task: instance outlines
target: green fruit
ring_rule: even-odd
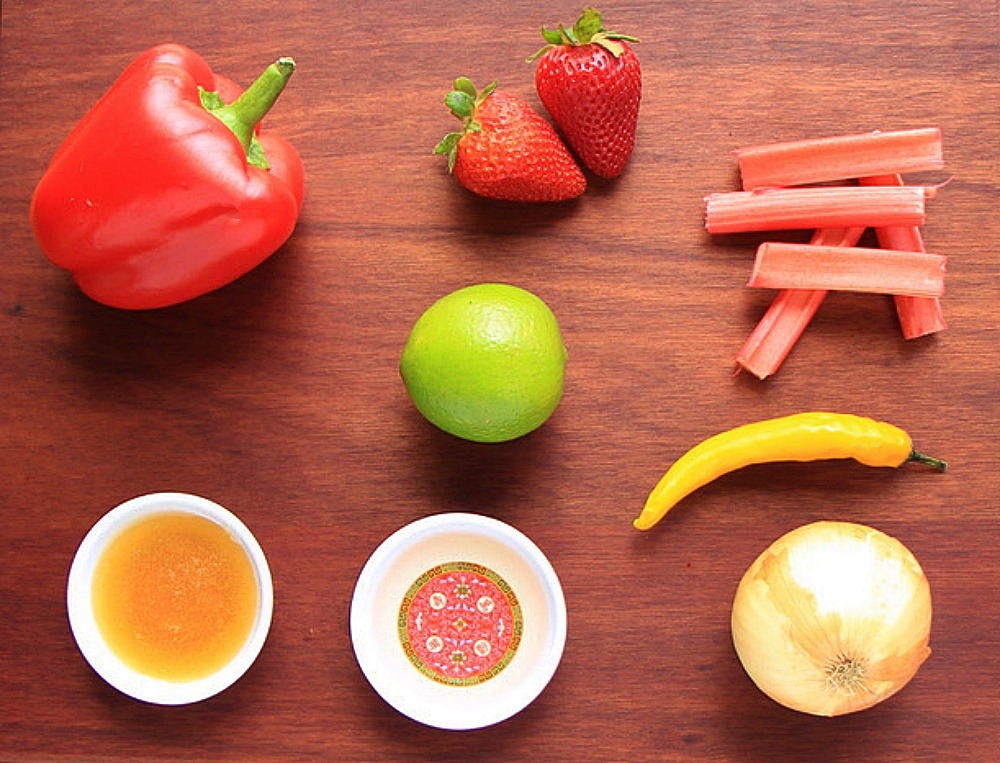
[[[512,285],[491,283],[465,287],[443,297],[426,310],[413,327],[402,354],[400,372],[407,391],[419,411],[434,425],[456,436],[479,442],[502,442],[525,435],[543,424],[555,410],[562,396],[567,353],[556,318],[546,304],[534,294]]]

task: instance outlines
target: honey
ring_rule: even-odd
[[[256,617],[259,595],[254,568],[243,546],[223,528],[202,516],[166,511],[134,522],[112,539],[96,563],[92,585],[92,601],[97,627],[111,650],[130,668],[149,677],[175,682],[193,681],[211,675],[231,661],[248,639]]]

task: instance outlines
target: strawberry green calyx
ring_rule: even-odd
[[[617,59],[625,51],[620,41],[639,42],[638,38],[632,36],[609,31],[604,28],[601,13],[592,7],[587,7],[572,28],[567,29],[561,24],[554,30],[542,27],[541,34],[548,44],[529,58],[528,62],[534,61],[553,47],[562,45],[579,46],[594,44],[601,46]]]
[[[453,89],[445,96],[445,102],[454,116],[462,122],[462,129],[448,134],[438,143],[434,150],[435,155],[447,154],[449,173],[453,170],[457,155],[458,142],[467,134],[481,131],[481,125],[475,120],[477,108],[494,92],[498,84],[496,80],[479,92],[470,78],[460,77],[454,81]]]

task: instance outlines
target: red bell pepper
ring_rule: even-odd
[[[294,147],[283,138],[257,129],[260,121],[274,103],[295,67],[291,59],[278,59],[244,92],[229,79],[216,75],[199,55],[180,45],[168,44],[149,49],[135,60],[70,133],[53,158],[34,193],[29,217],[41,250],[55,264],[70,271],[82,291],[100,303],[124,309],[155,308],[178,304],[226,285],[261,263],[286,241],[294,229],[303,202],[304,176],[302,161]]]

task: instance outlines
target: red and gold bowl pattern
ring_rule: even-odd
[[[404,596],[398,615],[399,639],[409,660],[421,673],[435,681],[452,686],[466,686],[480,684],[499,674],[512,660],[520,643],[523,630],[523,616],[515,593],[504,579],[489,568],[470,562],[449,562],[432,568],[417,578]]]

